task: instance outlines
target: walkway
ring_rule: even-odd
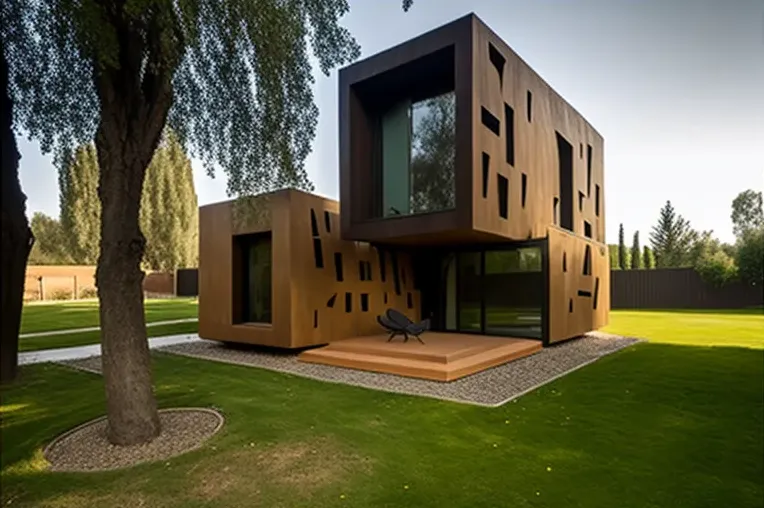
[[[101,348],[99,343],[91,345],[35,351],[30,352],[19,353],[19,365],[23,365],[68,360],[82,359],[101,355]],[[173,345],[184,344],[202,341],[196,334],[186,334],[152,338],[149,339],[149,347],[152,349]]]
[[[20,334],[19,339],[46,336],[62,335],[95,331],[99,331],[100,327],[96,326],[94,327],[89,327],[73,329],[69,329]],[[185,319],[181,319],[151,322],[146,324],[147,327],[152,327],[156,326],[177,324],[184,323],[197,322],[199,318],[187,318]]]

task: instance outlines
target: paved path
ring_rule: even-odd
[[[85,332],[96,331],[100,330],[100,327],[96,326],[97,327],[90,327],[73,329],[69,329],[20,334],[19,338],[21,339],[44,336],[62,335]],[[180,319],[152,322],[146,324],[147,327],[185,323],[196,322],[199,318],[188,318],[184,319]]]
[[[19,364],[21,365],[68,360],[82,359],[101,355],[101,348],[99,343],[91,345],[35,351],[30,352],[19,353]],[[177,335],[153,338],[149,338],[149,345],[151,349],[160,347],[202,341],[196,334],[187,334],[185,335]]]

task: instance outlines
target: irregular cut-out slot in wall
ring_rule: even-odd
[[[327,233],[331,233],[331,217],[329,212],[328,211],[324,211],[324,218],[325,226]]]
[[[500,136],[500,120],[486,109],[485,107],[481,107],[481,120],[484,126],[493,132],[496,136]]]
[[[311,208],[310,213],[311,226],[312,236],[315,237],[319,236],[318,226],[316,217],[314,209]]]
[[[599,185],[595,185],[595,214],[598,218],[600,215],[600,187]]]
[[[321,238],[313,238],[313,245],[315,266],[320,269],[324,267],[324,263],[323,256]]]
[[[484,152],[482,154],[482,194],[483,198],[487,198],[488,194],[489,173],[490,161],[490,155]]]
[[[369,308],[369,301],[368,299],[369,295],[365,293],[361,293],[360,296],[361,311],[363,312],[367,312]]]
[[[573,311],[573,302],[572,297],[569,301],[569,313],[572,313]]]
[[[567,259],[566,252],[563,252],[562,264],[562,268],[563,272],[567,272]]]
[[[401,293],[400,274],[397,255],[394,251],[391,255],[391,260],[393,275],[395,292],[400,297]]]
[[[559,199],[558,197],[554,197],[553,202],[553,223],[557,226],[559,222],[558,217],[558,211]]]
[[[584,199],[585,196],[583,192],[579,191],[578,195],[579,199],[579,211],[583,211]]]
[[[489,42],[488,44],[489,48],[489,60],[496,70],[497,70],[499,79],[500,86],[503,90],[503,74],[504,68],[506,61],[505,57],[496,49],[494,45]]]
[[[585,252],[583,270],[583,275],[591,276],[591,249],[590,245],[585,245]]]
[[[373,280],[371,263],[370,261],[366,261],[365,263],[366,267],[366,280],[371,281]]]
[[[411,292],[408,292],[407,295],[407,308],[409,309],[413,309],[414,305],[413,304],[413,297]]]
[[[584,236],[591,239],[592,237],[592,229],[591,224],[587,221],[583,221],[584,227]]]
[[[380,278],[382,282],[386,282],[386,262],[385,253],[383,249],[378,249],[379,262],[380,270]]]
[[[314,310],[314,316],[313,325],[314,329],[317,328],[318,328],[318,310]]]
[[[590,197],[591,195],[592,171],[592,152],[593,150],[591,145],[587,145],[587,193]]]
[[[532,121],[532,100],[533,96],[531,91],[527,89],[526,98],[526,111],[527,121],[530,122]]]
[[[579,145],[579,157],[582,158],[583,158],[583,145],[581,142]]]
[[[508,179],[502,175],[497,174],[499,213],[500,217],[504,219],[508,219]]]
[[[593,294],[589,291],[583,290],[578,290],[577,292],[578,296],[587,297],[591,297],[592,295]]]
[[[352,293],[346,291],[345,296],[345,310],[348,314],[352,312]]]
[[[596,310],[597,308],[598,303],[599,283],[599,277],[595,278],[594,294],[593,301],[593,309]]]
[[[341,282],[344,280],[343,267],[343,263],[342,254],[338,252],[334,252],[334,259],[336,279],[337,282]]]
[[[505,140],[506,162],[514,167],[515,164],[515,154],[514,131],[514,111],[512,107],[505,103]]]
[[[383,300],[386,305],[388,302],[388,296],[387,292],[384,292]]]
[[[337,293],[335,293],[328,299],[327,303],[327,307],[329,308],[333,308],[335,304],[337,296]]]
[[[366,276],[365,267],[364,261],[360,260],[359,261],[359,277],[360,281],[364,281],[366,280]]]
[[[526,207],[527,185],[527,175],[524,173],[522,173],[521,178],[521,204],[522,208]]]
[[[406,279],[406,272],[405,268],[402,268],[401,271],[401,278],[402,284],[403,286],[407,286]]]

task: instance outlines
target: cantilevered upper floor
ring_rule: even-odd
[[[395,244],[428,244],[520,240],[545,237],[550,224],[605,243],[604,203],[603,140],[599,133],[475,15],[471,14],[421,36],[342,69],[339,75],[341,232],[343,239]]]

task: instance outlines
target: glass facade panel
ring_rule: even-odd
[[[540,247],[526,247],[509,250],[485,251],[485,274],[483,280],[483,287],[485,303],[485,333],[493,335],[542,338],[542,317],[543,293],[542,256]]]
[[[245,280],[243,300],[244,305],[243,322],[270,323],[272,319],[271,298],[271,285],[272,281],[271,260],[271,236],[252,235],[244,245],[244,264]]]
[[[469,332],[481,332],[481,265],[479,252],[462,252],[458,254],[458,279],[457,284],[459,316],[459,330]]]

